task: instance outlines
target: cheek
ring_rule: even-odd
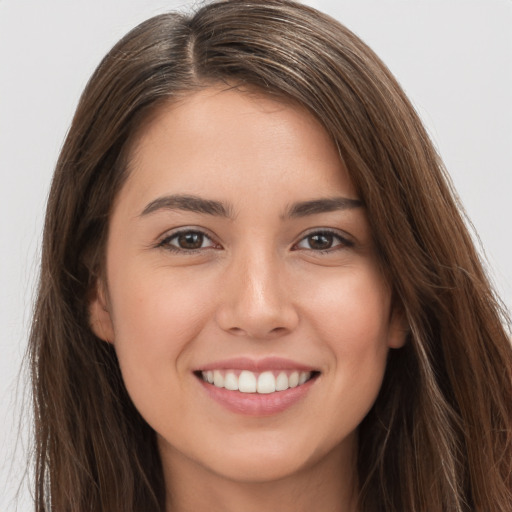
[[[322,349],[327,352],[332,365],[328,370],[333,377],[333,389],[342,390],[350,389],[354,398],[354,407],[358,408],[357,401],[361,406],[363,412],[370,408],[379,390],[386,365],[388,351],[389,333],[390,296],[383,280],[373,268],[348,269],[337,278],[326,279],[321,286],[317,286],[314,293],[309,293],[307,307],[307,315],[314,330],[313,339],[322,344]]]
[[[307,295],[305,289],[303,295],[308,298],[304,302],[303,306],[314,325],[324,333],[322,337],[330,340],[329,344],[337,351],[352,353],[387,344],[390,310],[390,294],[383,280],[374,268],[359,267],[345,269],[337,274],[333,273],[326,276],[314,286],[307,286]]]
[[[199,279],[190,279],[186,272],[176,272],[165,268],[155,269],[149,268],[143,271],[139,268],[131,272],[129,268],[122,272],[112,272],[113,277],[109,286],[115,307],[113,318],[117,338],[126,335],[137,340],[138,336],[151,334],[155,339],[170,338],[178,340],[188,333],[192,334],[201,327],[201,322],[210,303],[207,280]],[[125,275],[131,277],[126,280]]]
[[[112,316],[115,336],[114,343],[126,385],[137,393],[149,387],[166,389],[176,374],[168,368],[180,369],[180,360],[193,346],[196,339],[210,315],[209,309],[212,302],[206,283],[200,280],[191,280],[184,275],[164,269],[150,268],[142,273],[140,268],[132,272],[127,268],[111,272],[110,293],[115,308],[112,312]]]

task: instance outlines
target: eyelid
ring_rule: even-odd
[[[325,228],[319,227],[317,228],[312,228],[301,234],[300,239],[293,246],[292,250],[305,250],[321,254],[355,246],[355,243],[347,233],[333,228]],[[338,239],[340,243],[330,248],[323,250],[319,250],[303,248],[298,247],[298,245],[309,237],[318,234],[330,235]]]
[[[163,248],[174,252],[183,253],[191,253],[203,251],[207,249],[216,248],[220,247],[220,245],[212,234],[210,234],[208,230],[195,226],[182,226],[167,231],[157,239],[156,248]],[[210,241],[212,245],[195,249],[184,249],[177,246],[171,245],[170,241],[177,237],[187,233],[196,233],[201,235]]]
[[[212,235],[209,231],[203,228],[195,226],[181,226],[164,232],[158,239],[155,247],[164,249],[180,253],[191,253],[198,252],[213,248],[221,248],[221,244],[217,242],[216,237]],[[317,227],[309,229],[301,234],[299,240],[292,245],[292,250],[304,250],[319,254],[331,252],[355,246],[354,242],[348,234],[338,229]],[[194,249],[184,249],[177,246],[171,245],[170,241],[179,236],[187,233],[198,233],[210,241],[211,245]],[[334,246],[324,250],[318,249],[319,250],[298,247],[299,244],[309,237],[315,235],[323,235],[321,234],[333,236],[338,239],[339,243]]]

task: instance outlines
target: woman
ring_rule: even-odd
[[[39,292],[31,339],[36,425],[36,510],[201,510],[504,511],[512,506],[512,351],[504,326],[507,317],[494,297],[437,156],[415,112],[390,73],[368,47],[340,24],[312,9],[288,1],[215,1],[191,16],[165,14],[142,23],[117,44],[98,67],[83,94],[56,169],[47,211]]]

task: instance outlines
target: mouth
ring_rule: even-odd
[[[321,372],[314,368],[286,358],[270,357],[259,359],[240,357],[209,363],[201,367],[196,368],[193,372],[200,386],[209,398],[229,411],[240,415],[263,417],[282,413],[292,407],[304,402],[319,379]]]
[[[290,370],[268,370],[260,372],[254,372],[249,370],[229,369],[217,369],[199,370],[193,373],[202,381],[215,387],[231,391],[237,391],[241,393],[266,395],[278,393],[299,387],[316,378],[320,372],[316,371]]]

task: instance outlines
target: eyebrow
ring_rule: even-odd
[[[293,218],[299,218],[311,215],[349,209],[359,208],[363,206],[363,202],[358,199],[354,199],[343,197],[334,197],[300,202],[292,204],[288,209],[284,217]]]
[[[193,195],[184,195],[179,194],[175,195],[163,196],[149,202],[139,216],[143,217],[159,210],[180,210],[228,218],[234,218],[232,206],[219,201],[206,199]],[[288,207],[282,218],[299,218],[317,214],[350,209],[359,208],[363,206],[362,200],[341,197],[335,197],[333,198],[325,198],[299,202],[293,204]]]
[[[233,218],[232,208],[219,201],[205,199],[194,195],[171,195],[158,198],[150,202],[139,215],[144,216],[159,210],[181,210],[229,218]]]

